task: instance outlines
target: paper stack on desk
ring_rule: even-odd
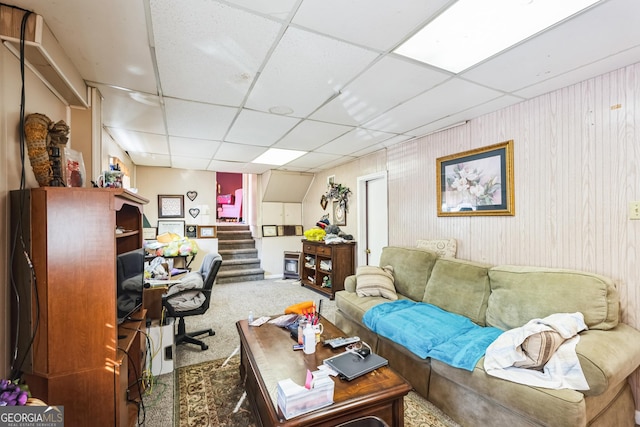
[[[310,389],[299,385],[290,379],[282,380],[278,382],[277,391],[277,396],[278,406],[286,419],[290,419],[294,417],[329,405],[333,403],[334,388],[335,386],[334,381],[328,376],[326,372],[316,371],[312,373],[313,378]]]

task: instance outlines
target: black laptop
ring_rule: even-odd
[[[341,354],[327,359],[322,362],[338,373],[340,378],[345,380],[350,381],[356,378],[374,370],[380,367],[388,365],[388,360],[374,353],[370,353],[364,357],[358,354],[350,352],[345,352]]]

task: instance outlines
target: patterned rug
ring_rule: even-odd
[[[239,372],[239,357],[235,356],[225,363],[225,359],[215,360],[177,369],[178,378],[177,383],[179,398],[179,427],[256,427],[255,418],[247,400],[243,398],[244,391],[240,383]],[[405,410],[405,427],[457,427],[456,423],[451,420],[437,408],[412,391],[404,398]]]

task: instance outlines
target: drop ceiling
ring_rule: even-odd
[[[98,88],[103,97],[104,129],[138,165],[259,174],[272,169],[316,173],[400,142],[424,135],[574,83],[640,61],[640,2],[636,0],[603,0],[588,9],[456,75],[396,54],[392,51],[456,1],[394,0],[222,0],[122,0],[98,1],[76,0],[7,0],[12,4],[34,11],[43,18],[88,85]],[[309,152],[282,166],[251,163],[269,147]]]

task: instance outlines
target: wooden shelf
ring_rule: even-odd
[[[317,242],[313,241],[303,240],[302,260],[303,264],[301,270],[301,284],[327,296],[331,299],[334,299],[335,292],[344,289],[344,281],[347,276],[354,274],[355,268],[355,242],[335,244],[326,244],[322,241]],[[321,268],[321,263],[331,261],[331,271],[325,270]],[[322,287],[324,277],[328,277],[331,281],[331,287]],[[307,266],[307,257],[313,258],[313,265]]]

